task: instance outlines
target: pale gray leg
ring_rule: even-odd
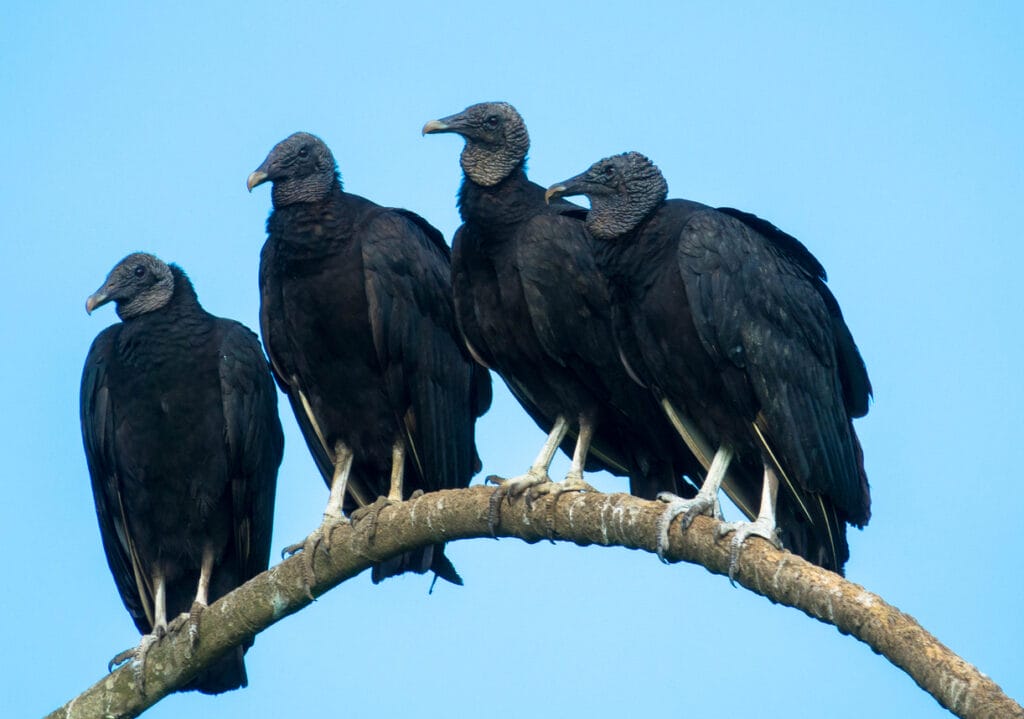
[[[208,545],[204,548],[196,596],[192,606],[187,615],[190,649],[194,650],[198,644],[199,632],[199,622],[200,616],[209,603],[209,587],[212,573],[214,558],[213,548]]]
[[[659,558],[666,562],[664,555],[669,545],[669,529],[672,521],[679,515],[683,515],[680,525],[681,529],[686,530],[697,515],[704,514],[721,520],[721,512],[718,496],[720,486],[734,454],[733,448],[724,444],[715,454],[705,479],[697,495],[692,499],[684,499],[668,492],[659,492],[658,499],[669,504],[659,519],[659,529],[657,545],[657,551]]]
[[[715,453],[715,449],[692,420],[677,409],[666,399],[662,399],[661,403],[662,409],[684,441],[687,446],[704,469],[709,471]],[[737,489],[728,470],[721,481],[720,488],[743,513],[749,517],[755,516],[755,509],[745,498],[744,494]]]
[[[350,473],[354,457],[354,452],[339,440],[335,446],[335,469],[332,478],[329,500],[324,513],[324,522],[330,521],[345,522],[345,517],[343,510],[344,501]]]
[[[167,632],[165,579],[161,568],[157,567],[153,572],[152,579],[154,591],[154,603],[153,632],[143,635],[138,646],[120,653],[108,662],[108,671],[130,659],[133,679],[141,695],[145,695],[145,666],[146,658],[150,650]]]
[[[556,499],[548,505],[545,519],[550,539],[554,539],[554,515],[557,504],[557,497],[566,492],[579,492],[583,491],[596,492],[595,488],[584,480],[583,475],[585,465],[594,433],[595,423],[591,417],[582,413],[579,418],[579,432],[576,443],[571,467],[562,483],[550,482],[531,488],[526,498],[528,503],[533,501],[537,496],[551,495]]]
[[[404,468],[405,446],[403,440],[398,440],[393,444],[392,459],[392,466],[390,484],[388,499],[392,502],[399,502],[403,501],[403,488]]]
[[[593,487],[584,481],[583,476],[584,468],[594,433],[595,423],[592,418],[586,415],[581,415],[579,419],[579,433],[574,450],[574,454],[570,470],[567,474],[565,480],[558,488],[557,492],[572,491],[594,491]]]
[[[389,491],[387,496],[378,497],[372,504],[362,507],[353,513],[352,519],[354,523],[369,522],[367,538],[372,542],[375,537],[377,528],[377,522],[380,513],[385,507],[404,500],[404,470],[406,449],[404,439],[399,439],[394,442],[392,450],[392,462]]]
[[[717,528],[718,536],[722,537],[731,532],[735,532],[731,542],[729,571],[730,581],[734,578],[741,548],[744,542],[751,536],[757,536],[767,540],[777,548],[781,549],[782,545],[776,530],[775,511],[779,484],[779,480],[774,468],[766,464],[764,470],[764,476],[760,511],[757,518],[752,522],[734,522],[724,523]]]
[[[488,477],[488,481],[500,484],[490,498],[488,522],[492,535],[496,530],[500,502],[503,497],[512,497],[520,495],[528,489],[544,483],[551,483],[548,473],[549,467],[558,448],[567,433],[569,425],[567,420],[561,414],[556,420],[540,452],[529,469],[525,474],[508,479],[504,479],[494,476]]]
[[[282,557],[289,556],[301,551],[305,558],[305,570],[307,595],[312,598],[311,586],[316,582],[313,565],[315,550],[322,541],[326,550],[330,551],[330,532],[333,527],[350,521],[345,517],[343,510],[345,496],[354,456],[353,451],[340,440],[335,445],[334,469],[328,502],[325,509],[322,524],[301,542],[289,546],[282,550]]]

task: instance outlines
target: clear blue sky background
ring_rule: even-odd
[[[456,137],[420,137],[422,123],[482,100],[507,99],[519,108],[532,132],[531,177],[545,185],[579,172],[599,157],[635,148],[659,163],[674,195],[755,212],[803,240],[824,263],[871,372],[877,398],[869,416],[858,422],[874,499],[872,524],[852,536],[848,576],[901,607],[1019,700],[1024,699],[1021,440],[1021,228],[1024,224],[1024,11],[1019,3],[623,3],[331,3],[161,4],[11,3],[0,8],[0,247],[4,396],[0,440],[5,463],[0,521],[5,558],[0,607],[0,715],[39,717],[101,678],[110,656],[138,640],[103,561],[78,426],[78,382],[90,340],[116,317],[109,307],[88,318],[82,303],[123,255],[145,249],[186,268],[208,310],[258,326],[257,265],[271,199],[266,187],[247,195],[244,180],[278,140],[299,129],[318,133],[333,148],[348,190],[423,214],[450,238],[458,223],[454,199],[461,178]],[[374,588],[363,575],[261,635],[247,657],[250,688],[220,697],[173,695],[151,710],[149,717],[415,716],[660,716],[758,712],[758,717],[936,717],[946,713],[904,674],[849,637],[689,565],[663,566],[652,556],[619,550],[479,540],[449,548],[467,584],[427,593],[429,579],[412,575]],[[289,415],[273,545],[296,542],[317,524],[327,493]],[[503,390],[477,431],[486,473],[520,473],[534,456],[543,437]]]

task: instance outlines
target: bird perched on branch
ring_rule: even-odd
[[[624,360],[655,395],[710,472],[696,499],[671,501],[665,523],[682,512],[685,524],[698,512],[718,513],[717,490],[731,463],[758,463],[763,469],[760,510],[755,521],[726,524],[723,531],[733,531],[733,562],[743,541],[752,534],[776,543],[776,519],[790,548],[822,566],[841,572],[849,554],[845,525],[865,526],[870,516],[869,490],[860,446],[851,419],[867,413],[871,387],[862,359],[818,261],[799,241],[756,216],[729,208],[714,209],[689,200],[667,200],[667,184],[656,166],[637,152],[602,159],[581,174],[548,188],[548,199],[585,194],[592,204],[585,225],[599,245],[598,260],[627,319],[616,336]]]
[[[283,437],[277,411],[276,391],[257,336],[237,322],[213,316],[201,308],[190,280],[178,266],[166,264],[150,254],[134,253],[123,259],[86,303],[87,312],[113,301],[122,322],[106,328],[93,342],[84,366],[80,395],[82,432],[104,549],[121,598],[144,638],[134,655],[140,684],[146,651],[168,631],[168,620],[188,611],[190,639],[198,641],[198,618],[203,608],[268,567],[277,471],[282,457]],[[186,688],[216,694],[247,685],[242,653],[252,644],[251,639],[203,672]]]
[[[416,492],[466,486],[480,465],[475,446],[475,420],[489,408],[491,397],[490,374],[465,353],[457,333],[450,291],[450,251],[439,232],[424,219],[407,210],[384,207],[345,191],[331,151],[320,138],[300,131],[279,142],[247,182],[248,190],[271,181],[273,209],[267,222],[268,237],[261,254],[260,283],[262,333],[277,381],[287,394],[307,444],[331,492],[322,525],[299,546],[306,553],[309,575],[315,546],[329,536],[330,526],[381,497],[400,502]],[[406,571],[432,572],[456,584],[463,583],[439,544],[374,566],[373,581]]]
[[[456,133],[466,140],[459,160],[465,175],[457,200],[463,223],[453,239],[453,289],[459,326],[468,348],[479,361],[498,372],[527,412],[549,436],[538,457],[525,474],[505,481],[495,494],[495,500],[527,491],[553,492],[589,488],[583,478],[584,470],[604,469],[630,478],[632,493],[652,498],[661,490],[684,491],[691,489],[682,476],[700,477],[702,468],[679,440],[652,398],[629,378],[616,353],[612,336],[612,310],[606,284],[595,262],[591,242],[583,226],[584,209],[567,202],[545,203],[544,188],[528,179],[525,165],[530,140],[522,116],[506,102],[485,102],[424,125],[423,134]],[[563,485],[551,484],[547,470],[559,445],[572,457],[572,465]]]

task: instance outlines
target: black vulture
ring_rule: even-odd
[[[463,224],[453,238],[453,288],[457,319],[467,347],[479,361],[499,373],[528,414],[550,436],[528,472],[503,483],[494,500],[526,491],[545,493],[587,488],[582,472],[601,468],[630,478],[633,493],[652,498],[661,490],[694,491],[682,478],[686,474],[699,480],[703,469],[678,438],[652,397],[628,376],[614,349],[609,291],[594,259],[591,243],[583,225],[584,209],[566,202],[546,204],[544,188],[528,179],[525,164],[530,141],[522,117],[508,102],[478,103],[455,115],[426,123],[422,133],[456,133],[466,140],[459,160],[465,176],[457,198]],[[552,484],[547,471],[559,445],[573,460],[564,484]]]
[[[134,253],[115,266],[100,289],[85,301],[88,313],[112,300],[122,321],[103,330],[93,342],[84,366],[80,399],[82,433],[104,550],[122,600],[144,638],[134,655],[140,679],[146,651],[168,631],[168,620],[188,611],[190,639],[198,642],[198,616],[203,608],[268,567],[277,473],[283,450],[283,436],[277,412],[277,394],[258,338],[240,323],[208,314],[200,305],[191,282],[179,266],[166,264],[150,254]],[[251,639],[199,675],[186,688],[215,694],[247,685],[243,656]]]
[[[637,152],[600,160],[583,173],[549,188],[548,198],[583,194],[592,202],[585,226],[599,242],[598,260],[627,319],[616,339],[634,369],[654,390],[668,413],[709,468],[708,479],[695,500],[672,502],[666,521],[679,512],[717,511],[717,485],[734,455],[741,464],[759,463],[763,468],[762,501],[756,521],[725,524],[721,532],[736,530],[732,543],[734,562],[744,538],[753,534],[776,542],[776,523],[793,549],[819,565],[841,572],[849,554],[845,524],[863,527],[870,517],[870,500],[862,453],[851,419],[866,414],[871,390],[865,366],[835,299],[826,285],[825,271],[804,245],[762,218],[730,208],[716,209],[688,200],[666,200],[668,186],[657,167]]]
[[[344,521],[355,510],[386,496],[388,501],[403,501],[416,492],[465,487],[480,467],[474,440],[475,422],[489,407],[491,396],[490,374],[470,359],[458,338],[450,291],[450,251],[439,232],[424,219],[407,210],[382,207],[358,195],[345,192],[332,152],[320,138],[300,131],[279,142],[247,182],[248,189],[271,181],[273,209],[267,222],[268,238],[260,255],[261,329],[276,379],[287,394],[307,444],[331,492],[322,525],[303,542],[310,576],[313,548],[329,535],[330,524]],[[438,545],[373,566],[373,582],[404,571],[427,572],[461,585],[461,579]]]

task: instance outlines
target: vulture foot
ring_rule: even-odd
[[[194,651],[197,647],[199,642],[199,623],[201,615],[208,606],[198,601],[194,601],[187,615],[187,628],[189,640],[189,646],[190,652]]]
[[[108,672],[112,671],[130,660],[133,680],[139,690],[140,695],[145,696],[145,661],[150,650],[167,632],[166,627],[160,626],[151,634],[143,635],[138,646],[126,650],[119,653],[108,662]]]
[[[735,532],[730,544],[729,579],[733,582],[738,563],[739,557],[742,546],[749,537],[756,536],[765,539],[778,549],[782,549],[783,545],[779,537],[774,521],[765,517],[760,517],[751,523],[746,521],[722,523],[716,530],[719,539],[731,532]]]
[[[552,501],[548,504],[545,516],[545,521],[548,532],[548,538],[553,541],[555,537],[554,522],[554,514],[559,497],[563,494],[569,492],[598,492],[595,488],[584,480],[582,472],[570,471],[562,483],[550,482],[539,485],[531,490],[532,497],[528,497],[529,502],[535,501],[537,497],[547,495],[552,497]]]
[[[315,600],[311,590],[316,581],[315,573],[313,564],[315,552],[322,542],[326,552],[330,552],[330,538],[332,530],[336,527],[349,524],[349,519],[343,515],[336,517],[325,513],[323,523],[301,542],[285,547],[282,551],[282,558],[288,558],[299,552],[303,554],[304,577],[306,594],[309,599]]]
[[[665,502],[667,506],[660,518],[658,524],[658,538],[656,547],[659,558],[665,563],[665,553],[669,546],[669,531],[672,521],[678,516],[682,515],[680,522],[680,529],[687,530],[695,517],[702,514],[718,519],[722,518],[719,502],[717,496],[717,491],[704,493],[703,488],[693,499],[684,499],[669,492],[660,492],[657,497],[659,501]]]
[[[360,508],[352,513],[351,519],[353,527],[364,522],[367,522],[367,541],[372,544],[375,539],[378,527],[378,522],[380,514],[384,508],[399,503],[384,496],[380,496],[371,504]]]
[[[552,484],[551,480],[544,468],[531,467],[527,473],[508,479],[504,479],[491,474],[485,481],[499,485],[489,500],[488,526],[492,536],[496,534],[496,530],[500,514],[500,505],[502,498],[506,498],[510,502],[515,497],[525,494],[528,506],[532,504],[533,496],[527,491],[539,485]]]

